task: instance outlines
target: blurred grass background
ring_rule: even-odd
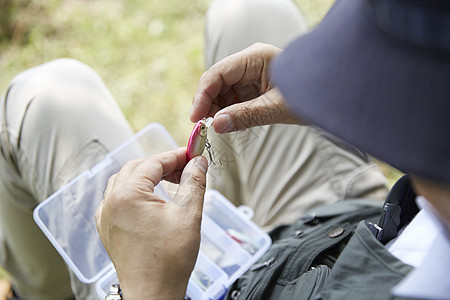
[[[147,0],[117,0],[113,1],[101,0],[0,0],[0,90],[4,91],[9,81],[20,71],[60,57],[71,57],[86,63],[99,73],[118,102],[134,129],[138,131],[151,122],[160,122],[166,127],[179,145],[184,145],[192,127],[189,117],[191,103],[200,75],[204,72],[203,53],[203,37],[204,15],[211,0],[171,1]],[[317,24],[332,4],[332,0],[295,0],[311,26]]]
[[[204,70],[203,55],[203,38],[204,16],[208,6],[212,0],[169,1],[151,0],[34,0],[0,0],[0,91],[4,91],[9,81],[21,71],[45,62],[62,57],[74,58],[86,63],[99,73],[119,104],[135,131],[139,130],[151,122],[158,122],[164,125],[179,145],[185,145],[193,125],[188,119],[192,98],[196,89],[198,80]],[[321,20],[332,4],[334,0],[295,0],[310,26],[314,27]],[[391,182],[399,176],[400,172],[380,163]],[[6,276],[0,267],[0,278]]]

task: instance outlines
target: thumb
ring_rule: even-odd
[[[220,133],[224,133],[242,130],[252,127],[279,123],[288,124],[293,124],[298,123],[294,116],[290,114],[289,110],[284,101],[279,90],[273,89],[266,93],[252,100],[234,104],[223,109],[216,113],[213,125],[216,132]]]
[[[177,191],[172,201],[175,204],[179,206],[186,207],[194,206],[196,208],[201,212],[202,210],[204,197],[206,186],[206,174],[208,167],[208,163],[205,157],[201,156],[198,156],[188,162],[182,173],[179,186]]]

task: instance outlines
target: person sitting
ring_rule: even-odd
[[[448,171],[450,143],[448,139],[447,112],[449,108],[450,44],[448,38],[450,11],[447,5],[436,1],[417,3],[398,1],[341,1],[336,3],[324,20],[314,31],[297,39],[284,51],[269,45],[258,44],[226,58],[213,66],[201,77],[191,113],[191,121],[214,115],[214,129],[220,133],[277,123],[312,124],[408,173],[395,184],[380,210],[361,199],[350,199],[314,208],[315,214],[298,218],[292,225],[275,228],[271,233],[274,241],[272,247],[258,264],[266,267],[251,269],[234,283],[226,297],[230,299],[381,299],[404,298],[448,299],[450,282],[446,273],[450,265],[450,176]],[[100,236],[116,267],[124,299],[182,299],[198,251],[202,205],[206,182],[207,163],[202,156],[186,162],[185,149],[181,149],[127,164],[117,175],[112,177],[96,216]],[[153,188],[164,177],[181,183],[173,202],[163,203],[153,193]],[[269,188],[277,190],[278,177],[273,176]],[[259,183],[259,174],[255,172],[247,180]],[[290,160],[282,158],[273,164],[281,164]],[[268,199],[261,197],[256,205],[263,204]],[[296,240],[293,235],[299,230],[303,233]],[[282,141],[290,136],[281,134],[277,137]],[[260,160],[258,155],[247,159]],[[265,144],[258,149],[263,154]],[[297,178],[289,172],[288,178]]]

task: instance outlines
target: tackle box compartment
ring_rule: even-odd
[[[33,216],[38,225],[77,277],[86,284],[95,284],[99,299],[104,299],[112,283],[118,283],[114,267],[98,236],[94,216],[100,202],[109,177],[118,171],[129,159],[142,158],[169,150],[177,147],[171,136],[160,123],[152,123],[114,150],[104,159],[89,170],[81,174],[36,207]],[[248,207],[236,207],[216,190],[206,190],[201,233],[201,241],[199,254],[187,287],[186,296],[194,300],[201,299],[220,299],[235,280],[249,269],[270,247],[271,241],[269,236],[250,220],[251,212]],[[167,201],[171,201],[165,185],[159,184],[154,192]]]

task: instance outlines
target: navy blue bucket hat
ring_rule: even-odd
[[[407,173],[411,173],[437,181],[450,183],[450,1],[422,0],[339,0],[316,29],[293,42],[275,61],[272,67],[273,80],[284,96],[288,104],[299,118],[318,126],[376,157]]]

